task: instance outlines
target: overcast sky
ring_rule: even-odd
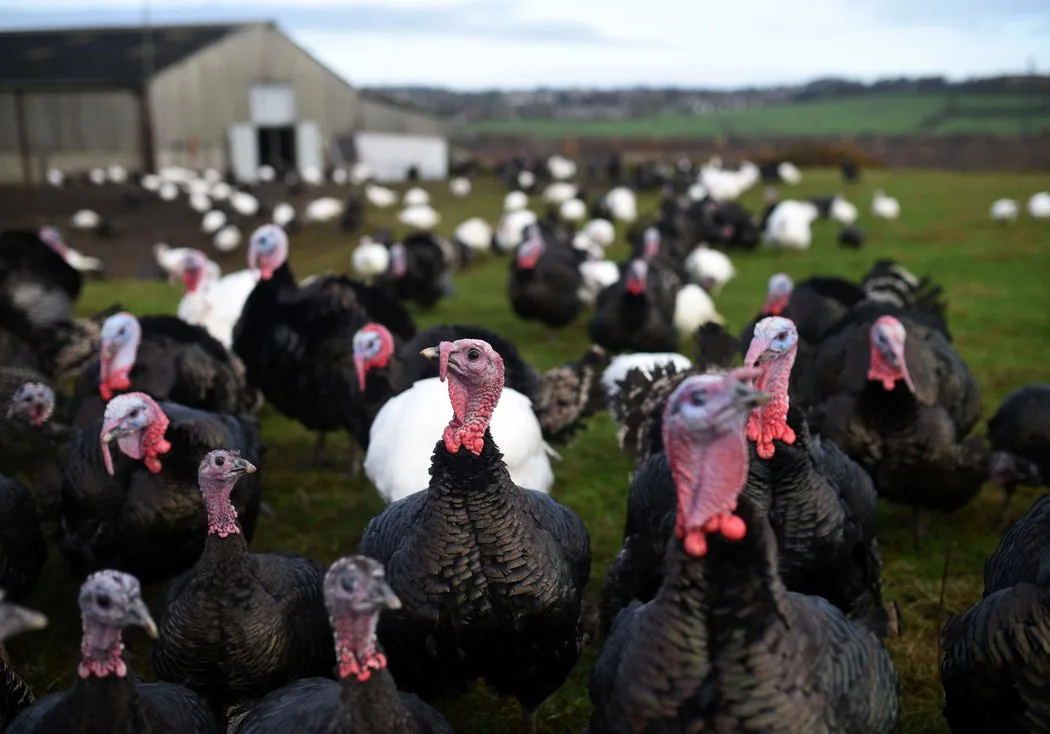
[[[316,56],[357,85],[422,84],[470,88],[488,87],[666,85],[722,87],[801,82],[826,74],[871,79],[894,75],[944,74],[954,78],[1025,71],[1031,59],[1044,74],[1050,69],[1050,0],[667,0],[150,0],[155,24],[271,19]],[[21,0],[0,0],[0,28],[130,24],[140,22],[144,0],[48,0],[34,5]]]

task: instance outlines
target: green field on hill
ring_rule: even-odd
[[[870,242],[860,251],[840,249],[835,242],[838,229],[828,222],[816,223],[811,251],[731,254],[739,274],[716,299],[729,327],[740,329],[761,308],[769,275],[782,270],[799,280],[816,273],[860,278],[877,258],[894,257],[917,274],[930,274],[945,287],[954,343],[981,386],[985,419],[1008,393],[1025,383],[1045,381],[1050,293],[1044,278],[1050,266],[1047,223],[1026,217],[1006,227],[989,220],[988,206],[1003,195],[1023,200],[1046,185],[1046,176],[1006,174],[973,175],[924,172],[871,171],[845,194],[857,204]],[[949,614],[962,612],[981,597],[983,563],[1001,535],[992,525],[1002,495],[989,485],[971,504],[952,516],[928,514],[925,545],[913,547],[911,510],[881,502],[879,539],[884,559],[884,594],[902,608],[903,635],[889,645],[901,674],[905,734],[941,734],[947,731],[941,712],[943,696],[939,676],[939,630]],[[276,514],[260,518],[252,550],[300,552],[326,564],[354,550],[367,521],[382,509],[383,503],[365,479],[345,479],[339,472],[349,461],[348,438],[333,435],[328,444],[339,465],[327,471],[302,471],[298,465],[312,455],[315,436],[267,406],[262,413],[264,497]],[[553,496],[579,513],[589,530],[594,561],[589,592],[597,595],[607,567],[621,546],[630,466],[617,447],[613,423],[602,413],[567,446],[560,447]],[[427,313],[415,312],[421,327],[442,323],[476,323],[512,339],[526,360],[542,370],[579,357],[587,347],[586,315],[551,339],[545,326],[518,320],[506,299],[507,260],[491,255],[455,277],[456,295]],[[74,677],[80,637],[75,585],[60,554],[53,550],[47,569],[26,603],[50,616],[50,628],[8,641],[12,664],[28,679],[38,696],[69,685]],[[580,734],[591,712],[586,683],[602,643],[593,641],[565,686],[541,707],[537,719],[542,734]],[[81,313],[90,314],[118,300],[137,314],[174,313],[181,289],[154,281],[120,280],[87,286],[78,306]],[[333,225],[314,225],[292,236],[290,260],[297,277],[330,270],[344,273],[357,238],[338,233]],[[516,703],[499,700],[479,687],[467,696],[437,703],[459,734],[518,731],[519,713]],[[443,219],[438,231],[448,236],[465,217],[480,216],[496,222],[505,190],[491,182],[477,181],[472,197],[452,199],[445,184],[426,184]],[[783,188],[783,196],[803,197],[844,190],[838,171],[805,170],[801,186]],[[900,199],[901,219],[882,223],[868,214],[873,191],[879,187]],[[134,671],[152,679],[148,639],[134,631],[126,637]],[[367,229],[386,225],[403,236],[395,211],[367,210]],[[1022,490],[1013,501],[1013,518],[1028,508],[1035,492]],[[761,209],[762,187],[755,187],[742,200],[751,210]],[[156,612],[161,586],[148,587],[145,599]],[[647,195],[638,202],[641,213],[655,209],[657,199]],[[626,254],[621,224],[612,258]],[[107,257],[101,240],[91,253]],[[681,350],[690,355],[693,348],[683,340]],[[345,197],[345,188],[325,191]]]
[[[497,120],[474,123],[465,130],[470,133],[522,135],[546,138],[626,137],[631,138],[807,137],[882,135],[945,135],[968,134],[1034,135],[1050,131],[1050,100],[1038,95],[916,94],[871,95],[822,101],[790,103],[755,109],[707,113],[703,115],[666,114],[619,120],[576,120],[542,119]]]

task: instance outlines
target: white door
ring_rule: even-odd
[[[259,156],[257,132],[254,126],[250,124],[235,124],[228,127],[228,144],[229,162],[235,178],[241,183],[254,183],[259,165]]]
[[[324,171],[324,158],[322,140],[319,126],[316,122],[306,121],[299,123],[296,127],[296,156],[299,170],[302,171],[308,168],[314,168],[318,171]]]
[[[294,90],[289,84],[255,84],[249,90],[249,100],[251,120],[253,124],[262,127],[278,127],[294,125],[296,116],[296,104]]]

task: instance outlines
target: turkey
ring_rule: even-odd
[[[354,408],[355,376],[352,341],[357,330],[371,321],[380,321],[401,338],[411,338],[415,332],[415,324],[402,306],[377,289],[344,277],[322,276],[303,288],[296,284],[287,259],[289,242],[283,230],[273,225],[265,225],[252,234],[249,250],[249,268],[260,270],[260,281],[247,300],[234,330],[234,351],[245,363],[248,383],[260,389],[265,399],[283,414],[300,422],[308,429],[319,433],[313,464],[316,468],[324,463],[325,434],[336,429],[353,430],[349,418]]]
[[[987,432],[992,452],[990,458],[990,479],[1004,489],[1004,501],[999,517],[1000,525],[1005,521],[1011,497],[1019,484],[1035,487],[1050,485],[1050,385],[1035,384],[1022,387],[1007,396],[994,415],[989,419]]]
[[[36,583],[40,575],[47,557],[47,547],[41,531],[36,499],[28,487],[13,479],[0,474],[0,587],[6,591],[8,598],[17,601],[23,600]]]
[[[386,581],[383,567],[372,559],[361,556],[351,556],[336,560],[324,577],[325,600],[339,656],[338,665],[339,683],[326,678],[308,678],[293,682],[269,694],[238,724],[235,734],[332,734],[337,731],[370,732],[377,734],[452,734],[452,728],[437,711],[412,694],[399,692],[388,670],[386,657],[378,648],[375,630],[382,610],[401,608],[401,602]]]
[[[384,289],[397,300],[414,302],[425,309],[431,309],[443,298],[453,294],[450,268],[454,258],[450,244],[438,235],[427,233],[415,233],[390,247],[388,262],[385,272],[376,279],[374,285]]]
[[[523,360],[513,343],[493,332],[474,325],[437,325],[421,331],[411,340],[401,343],[381,324],[373,323],[365,326],[354,336],[354,357],[363,404],[361,412],[369,427],[383,405],[394,395],[403,392],[419,381],[439,376],[437,366],[419,353],[428,345],[465,338],[481,339],[489,343],[505,362],[505,388],[520,393],[529,400],[545,440],[565,443],[582,425],[584,420],[603,405],[603,398],[597,375],[607,362],[607,355],[600,347],[592,346],[578,361],[540,372]],[[435,407],[442,413],[447,412],[444,404],[448,398],[442,394],[434,394],[443,402]],[[503,450],[509,454],[510,443],[501,435]],[[426,463],[429,468],[429,443]],[[362,445],[368,446],[365,434]]]
[[[37,328],[67,322],[73,318],[73,306],[81,291],[82,279],[80,273],[65,261],[62,256],[44,242],[37,231],[25,230],[7,230],[0,233],[0,298],[25,314],[32,327]]]
[[[770,522],[780,548],[779,572],[783,581],[791,591],[821,596],[883,637],[896,633],[894,613],[883,607],[880,582],[881,558],[875,537],[877,494],[868,475],[832,443],[811,434],[800,410],[790,407],[787,387],[797,348],[797,332],[789,319],[771,317],[759,323],[744,368],[760,367],[754,385],[769,393],[769,403],[754,409],[748,417],[747,438],[754,443],[744,495]],[[660,567],[674,509],[672,474],[680,469],[670,463],[670,452],[653,452],[635,472],[628,501],[628,516],[623,549],[610,567],[603,591],[603,620],[607,625],[619,610],[635,599],[647,602],[657,590],[662,573]],[[725,378],[717,374],[702,376],[709,383]],[[653,412],[663,412],[664,405],[653,404]]]
[[[0,657],[0,731],[5,731],[18,713],[35,703],[36,699],[28,685],[10,666],[5,652]],[[6,601],[4,593],[0,590],[0,646],[8,639],[25,632],[43,629],[48,625],[48,618],[40,613],[16,605]]]
[[[673,272],[656,267],[651,267],[644,259],[635,259],[627,264],[622,279],[599,293],[595,312],[588,324],[588,334],[593,342],[614,353],[625,351],[674,352],[678,342],[678,332],[675,325],[676,301],[680,280]]]
[[[589,690],[594,709],[588,734],[703,731],[792,733],[821,731],[863,734],[890,734],[899,728],[898,676],[887,651],[873,634],[855,626],[825,600],[787,591],[777,571],[777,545],[771,528],[747,496],[742,494],[749,468],[744,423],[751,409],[768,397],[746,384],[748,370],[718,378],[694,376],[683,382],[668,400],[663,429],[677,497],[673,535],[665,545],[665,576],[651,602],[633,605],[619,615],[593,670]]]
[[[128,574],[105,569],[90,576],[81,587],[79,602],[83,624],[83,638],[76,679],[71,688],[48,696],[22,712],[6,731],[15,734],[97,734],[156,734],[171,732],[183,734],[218,734],[218,730],[203,700],[186,688],[168,683],[142,683],[124,660],[123,629],[134,626],[142,627],[152,638],[157,636],[157,628],[142,598],[139,580]]]
[[[227,349],[231,349],[233,330],[244,305],[259,279],[258,272],[247,269],[222,276],[217,267],[204,253],[193,249],[182,264],[181,275],[185,288],[185,293],[177,308],[177,316],[188,323],[201,326]]]
[[[84,255],[71,247],[65,242],[57,228],[50,226],[40,228],[38,235],[39,239],[57,253],[68,264],[80,273],[99,278],[105,278],[105,265],[99,258]]]
[[[951,617],[941,631],[941,678],[945,693],[944,715],[953,734],[998,734],[1002,732],[1041,732],[1050,730],[1050,699],[1047,695],[1050,654],[1044,641],[1050,636],[1050,621],[1046,618],[1050,600],[1046,542],[1050,536],[1050,494],[1036,499],[1029,511],[1012,524],[984,565],[984,591],[981,599],[964,613]]]
[[[199,484],[208,516],[203,552],[193,568],[173,580],[165,591],[159,621],[159,635],[153,649],[153,665],[160,679],[187,686],[208,700],[217,718],[222,721],[228,706],[263,695],[298,678],[331,674],[335,661],[322,591],[323,567],[294,553],[250,554],[230,494],[241,477],[255,473],[256,467],[237,451],[220,449],[209,452],[199,463]]]
[[[99,361],[85,368],[75,384],[74,398],[77,402],[74,425],[81,426],[98,418],[104,410],[103,402],[122,392],[144,392],[154,399],[173,402],[205,411],[236,414],[252,411],[256,399],[253,391],[249,390],[245,381],[243,365],[203,328],[189,324],[176,317],[163,315],[138,318],[123,310],[107,319],[102,327]]]
[[[717,294],[736,275],[736,271],[730,259],[725,254],[706,245],[700,244],[685,258],[684,267],[690,280],[705,289],[708,293]]]
[[[526,240],[519,246],[511,263],[507,291],[512,308],[519,319],[540,321],[552,330],[563,328],[572,323],[580,313],[582,306],[578,293],[582,285],[582,277],[579,268],[580,261],[573,249],[557,239],[555,233],[541,225],[533,225],[526,231]]]
[[[881,188],[874,193],[871,208],[872,213],[877,219],[892,220],[899,218],[900,212],[900,205],[897,199],[886,195]]]
[[[213,449],[229,447],[242,451],[247,460],[257,461],[259,452],[258,426],[254,419],[212,414],[171,403],[158,404],[144,393],[129,393],[114,397],[106,406],[105,416],[77,432],[71,440],[63,469],[61,537],[58,544],[78,577],[102,568],[125,570],[152,584],[192,567],[202,552],[207,525],[207,511],[197,486],[197,468],[202,457]],[[247,539],[253,534],[262,496],[257,474],[239,483],[232,495]],[[109,446],[118,443],[115,452]]]
[[[498,694],[515,697],[521,705],[527,731],[535,732],[535,710],[567,679],[579,656],[585,637],[581,600],[589,575],[591,555],[586,527],[578,516],[543,493],[517,487],[512,481],[488,427],[504,385],[504,366],[498,354],[485,341],[466,339],[427,349],[428,356],[439,359],[441,379],[446,380],[454,415],[434,450],[428,489],[387,506],[366,528],[356,552],[376,559],[387,568],[388,580],[404,606],[379,620],[379,637],[399,686],[426,699],[481,678]]]
[[[966,438],[980,418],[980,391],[970,371],[942,331],[922,323],[918,312],[884,303],[875,308],[856,308],[816,346],[801,394],[808,405],[811,429],[838,445],[870,474],[881,497],[915,508],[916,542],[921,538],[920,510],[934,509],[950,513],[965,505],[976,495],[987,476],[988,454],[981,437]]]

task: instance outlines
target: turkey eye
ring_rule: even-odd
[[[96,597],[96,602],[98,606],[102,609],[108,609],[111,605],[111,600],[109,596],[104,594],[101,594]]]
[[[706,397],[703,393],[699,392],[695,392],[690,395],[690,401],[692,405],[697,406],[703,406],[706,402]]]
[[[353,578],[347,577],[343,577],[340,582],[341,587],[348,592],[353,592],[355,588],[355,582]]]
[[[782,331],[776,335],[776,340],[781,341],[786,339],[787,337],[787,333],[786,331]]]
[[[226,463],[224,458],[220,456],[221,457],[216,457],[215,462],[216,466],[222,466]]]
[[[473,348],[468,351],[467,356],[469,361],[476,361],[480,356],[480,352],[476,349]]]

